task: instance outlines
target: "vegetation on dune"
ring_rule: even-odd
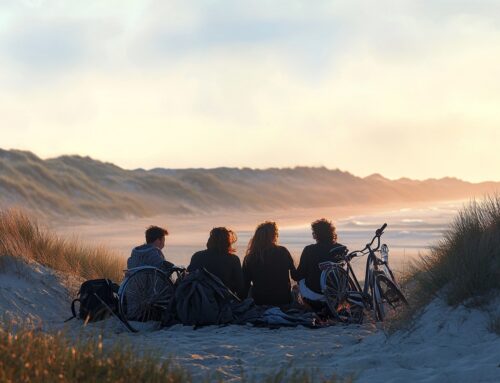
[[[254,210],[263,211],[296,208],[316,208],[320,207],[385,204],[389,202],[412,202],[461,198],[488,191],[498,185],[490,183],[473,184],[450,178],[437,180],[417,181],[406,179],[391,181],[379,175],[361,178],[344,171],[308,167],[257,169],[244,168],[127,170],[86,157],[74,156],[64,156],[44,161],[30,152],[14,150],[7,151],[0,149],[0,196],[0,207],[9,207],[17,204],[48,217],[59,216],[112,218],[132,216],[149,216],[160,213],[185,214],[216,211],[222,209]]]
[[[108,278],[118,282],[122,279],[125,266],[125,260],[117,254],[101,246],[89,246],[74,238],[62,238],[47,230],[42,229],[35,220],[20,210],[14,209],[0,211],[0,259],[4,256],[18,257],[28,261],[32,260],[58,271],[88,279]]]
[[[412,295],[424,304],[439,292],[443,292],[448,304],[455,305],[469,301],[480,303],[490,294],[500,291],[500,195],[487,197],[479,202],[475,201],[471,202],[460,211],[438,245],[432,248],[427,256],[421,258],[417,263],[412,276],[416,285]]]
[[[61,333],[53,334],[48,334],[28,329],[22,329],[14,333],[0,327],[0,381],[5,382],[165,382],[171,383],[191,381],[189,375],[184,369],[174,366],[168,361],[161,361],[149,355],[138,357],[132,348],[117,344],[108,350],[104,349],[101,337],[76,341],[70,340]]]

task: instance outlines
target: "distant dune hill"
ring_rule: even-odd
[[[102,217],[147,216],[161,213],[184,214],[222,210],[237,211],[340,206],[457,199],[491,193],[500,189],[500,183],[488,182],[474,184],[453,178],[433,179],[422,181],[403,179],[391,181],[378,174],[363,178],[335,169],[301,167],[278,169],[274,168],[262,170],[245,168],[181,169],[126,170],[114,165],[79,156],[62,156],[54,159],[42,160],[31,152],[0,149],[0,207],[18,205],[47,216],[67,215],[83,217]]]

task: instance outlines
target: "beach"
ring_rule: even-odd
[[[375,324],[369,317],[363,325],[335,325],[330,327],[313,329],[302,327],[272,329],[253,327],[248,325],[208,326],[196,329],[190,326],[177,325],[159,330],[150,329],[145,323],[139,333],[131,334],[115,317],[83,326],[83,321],[75,319],[62,323],[69,315],[70,293],[64,285],[68,283],[50,269],[36,265],[24,265],[13,261],[8,275],[4,274],[0,280],[0,317],[19,323],[27,321],[49,332],[59,331],[73,339],[102,336],[105,348],[119,344],[132,346],[138,354],[151,354],[180,365],[188,370],[196,381],[202,381],[208,377],[230,382],[238,382],[247,378],[259,381],[269,374],[280,370],[288,372],[310,370],[316,378],[336,376],[343,378],[353,377],[356,382],[497,382],[500,378],[500,337],[488,329],[489,315],[483,310],[468,308],[462,305],[455,308],[446,305],[440,297],[432,301],[410,326],[389,334],[381,324]],[[490,303],[498,312],[499,300]]]

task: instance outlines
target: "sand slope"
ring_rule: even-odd
[[[50,269],[33,262],[28,264],[15,258],[1,256],[0,274],[0,319],[18,321],[28,321],[36,325],[40,325],[47,329],[54,329],[62,326],[62,321],[70,316],[70,309],[71,295],[66,287],[62,277]]]

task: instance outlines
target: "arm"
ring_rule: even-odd
[[[294,278],[297,282],[298,281],[305,278],[307,273],[307,265],[308,249],[309,248],[305,247],[301,255],[299,265],[296,271],[295,275],[296,279]]]
[[[189,272],[191,272],[199,268],[200,268],[199,261],[199,254],[198,252],[192,255],[190,263],[186,270]]]
[[[243,288],[242,293],[244,298],[248,297],[249,290],[251,285],[252,278],[248,260],[245,258],[243,262],[242,270],[243,278]]]
[[[290,271],[290,275],[293,280],[297,281],[299,280],[297,270],[295,266],[293,258],[288,250],[289,249],[287,249],[283,247],[283,250],[285,255],[287,259],[289,271]]]
[[[242,300],[246,298],[245,292],[243,275],[241,263],[240,259],[236,256],[234,256],[235,261],[234,262],[234,267],[232,275],[233,275],[233,285],[235,289],[235,292],[238,296]]]

